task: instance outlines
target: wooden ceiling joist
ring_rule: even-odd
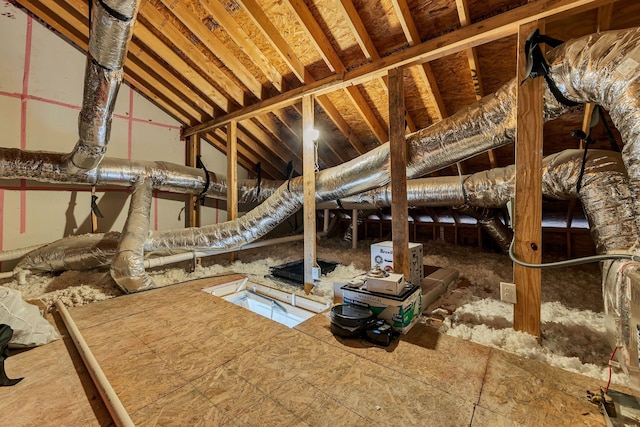
[[[242,83],[257,99],[262,100],[264,97],[264,88],[258,79],[246,69],[246,68],[207,27],[188,5],[187,2],[179,1],[161,0],[164,5],[192,32],[194,36],[202,42]]]
[[[282,76],[261,50],[257,48],[255,44],[218,0],[202,0],[201,3],[208,12],[215,18],[218,23],[231,38],[235,43],[258,67],[262,71],[264,75],[274,86],[279,93],[284,90]]]

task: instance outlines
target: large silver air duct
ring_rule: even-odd
[[[576,187],[582,164],[582,152],[578,150],[569,150],[546,157],[543,162],[543,194],[547,197],[561,200],[579,197],[585,210],[598,253],[604,253],[625,249],[632,246],[638,236],[628,185],[628,179],[619,154],[610,151],[590,150],[585,165],[581,189],[577,192]],[[515,185],[515,168],[510,166],[465,176],[462,185],[459,176],[416,179],[407,181],[408,193],[411,197],[409,203],[415,206],[444,206],[474,208],[501,208],[513,197]],[[116,236],[91,234],[63,239],[34,251],[20,261],[16,268],[37,271],[57,271],[73,265],[82,269],[108,265],[115,251]],[[343,207],[350,209],[371,209],[388,206],[391,202],[389,185],[353,197],[342,199]],[[185,243],[181,241],[168,242],[166,238],[167,232],[151,232],[144,245],[146,252],[158,251],[179,252]],[[491,235],[501,244],[510,242],[510,234],[499,220],[494,217],[500,224],[488,225],[499,230]],[[259,206],[255,211],[274,209],[274,213],[281,214],[281,210],[266,203]],[[250,230],[229,230],[229,235],[241,235]],[[330,208],[337,207],[336,202],[325,202],[324,206]],[[207,235],[202,236],[202,246],[213,244],[206,241]],[[288,192],[285,184],[283,192],[293,197],[294,191]],[[491,224],[490,216],[481,214],[479,218],[486,217]],[[282,221],[281,217],[273,217],[274,222]],[[221,225],[237,224],[234,220]]]
[[[66,156],[62,168],[68,175],[76,175],[97,167],[105,154],[110,132],[112,116],[116,98],[123,76],[123,67],[137,12],[138,4],[137,0],[94,0],[89,0],[91,3],[89,44],[86,67],[82,109],[79,115],[79,140],[71,153]]]
[[[127,219],[123,229],[122,236],[118,244],[117,252],[111,263],[110,273],[117,285],[127,292],[142,290],[155,287],[154,283],[144,269],[144,244],[149,231],[149,223],[152,201],[152,186],[148,180],[142,178],[134,183]]]

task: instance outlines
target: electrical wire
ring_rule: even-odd
[[[516,257],[513,248],[515,239],[511,241],[508,252],[509,256],[513,262],[522,266],[530,268],[554,268],[571,266],[602,261],[610,259],[627,259],[636,262],[640,262],[640,256],[629,254],[603,254],[555,262],[535,264],[526,262],[521,260]]]

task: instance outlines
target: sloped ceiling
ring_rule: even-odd
[[[406,65],[404,77],[408,133],[428,126],[494,91],[516,75],[516,21],[567,3],[573,8],[546,18],[546,34],[564,40],[602,30],[640,26],[640,3],[636,0],[611,1],[441,0],[142,0],[125,67],[125,80],[183,124],[186,136],[197,131],[210,143],[225,152],[225,125],[231,117],[239,120],[238,161],[250,171],[260,161],[264,175],[275,178],[284,178],[287,162],[292,161],[295,169],[301,173],[301,119],[300,93],[316,93],[316,127],[320,129],[319,152],[320,167],[329,167],[351,159],[388,140],[388,94],[385,75],[390,63]],[[89,8],[86,0],[18,0],[16,2],[82,50],[87,50]],[[569,148],[577,148],[581,142],[569,136],[570,131],[582,127],[583,109],[579,109],[545,126],[545,155]],[[513,163],[513,147],[505,147],[464,161],[462,171],[468,173]],[[600,147],[609,147],[602,125],[593,131]],[[444,54],[430,57],[430,51],[445,46]],[[458,172],[452,169],[438,172],[445,175]]]

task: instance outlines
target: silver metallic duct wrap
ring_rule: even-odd
[[[32,251],[21,259],[16,266],[14,270],[28,270],[32,272],[48,271],[53,272],[71,270],[84,270],[110,264],[120,239],[120,233],[112,232],[104,234],[88,234],[76,236],[70,236],[59,240]]]
[[[29,179],[41,182],[73,184],[130,186],[140,177],[145,177],[150,180],[154,189],[169,192],[191,194],[199,194],[203,191],[206,181],[203,175],[203,170],[167,162],[155,161],[140,161],[112,158],[104,158],[99,167],[71,177],[62,167],[65,154],[36,151],[25,151],[13,148],[0,148],[0,178],[5,179]],[[283,181],[263,180],[258,195],[257,181],[252,179],[238,181],[238,198],[241,203],[258,203],[270,196],[281,185]],[[226,180],[209,171],[210,184],[205,196],[225,200],[227,188]]]
[[[116,2],[102,2],[98,0],[90,0],[92,4],[91,24],[88,50],[90,55],[101,67],[110,70],[122,69],[127,53],[127,47],[132,35],[139,2],[135,0],[128,0]]]
[[[134,184],[127,219],[124,226],[122,236],[117,248],[117,252],[112,261],[110,270],[111,276],[120,288],[122,288],[126,293],[156,287],[144,267],[144,244],[149,232],[149,224],[152,201],[152,188],[149,182],[144,179],[140,179]]]
[[[565,44],[550,52],[547,57],[551,67],[551,78],[556,82],[558,87],[567,98],[579,102],[593,102],[601,105],[608,111],[613,122],[621,134],[624,144],[622,155],[630,181],[630,193],[634,203],[634,212],[639,230],[640,228],[640,28],[593,34]]]
[[[458,210],[476,219],[478,223],[493,239],[499,246],[503,252],[507,253],[513,238],[513,231],[510,229],[496,216],[498,210],[487,208],[480,208],[466,204],[455,208]]]
[[[222,249],[239,247],[258,239],[299,210],[302,206],[302,180],[297,178],[291,181],[289,190],[286,183],[280,186],[273,195],[251,211],[236,220],[223,223],[196,228],[189,228],[167,231],[159,231],[152,233],[145,245],[145,251],[153,251],[175,249]]]
[[[614,152],[599,150],[590,150],[585,165],[580,194],[576,191],[578,179],[582,165],[582,150],[568,150],[546,157],[543,161],[543,195],[550,198],[564,200],[580,197],[591,226],[591,231],[598,253],[631,248],[638,239],[638,232],[632,207],[632,201],[628,185],[628,180],[620,155]],[[466,204],[470,206],[494,208],[503,207],[515,195],[515,168],[514,165],[463,176],[463,186],[458,176],[426,178],[407,181],[408,204],[412,206],[448,206],[457,207]],[[341,199],[342,206],[346,209],[372,209],[391,205],[391,189],[388,185],[357,195]],[[338,208],[337,202],[333,201],[319,204],[318,208]],[[504,233],[496,231],[492,236],[502,239],[506,238]]]
[[[79,139],[73,150],[65,160],[64,169],[69,175],[77,175],[97,167],[105,154],[110,135],[111,122],[117,94],[123,77],[123,66],[132,34],[138,5],[137,0],[131,0],[120,2],[111,2],[110,6],[99,1],[88,0],[92,2],[91,24],[86,68],[82,110],[79,115]]]
[[[79,139],[73,151],[69,156],[69,171],[74,174],[95,168],[106,152],[106,147],[109,140],[112,116],[115,105],[115,101],[122,78],[122,69],[111,71],[103,68],[88,58],[85,77],[85,86],[83,98],[83,107],[79,115]]]

